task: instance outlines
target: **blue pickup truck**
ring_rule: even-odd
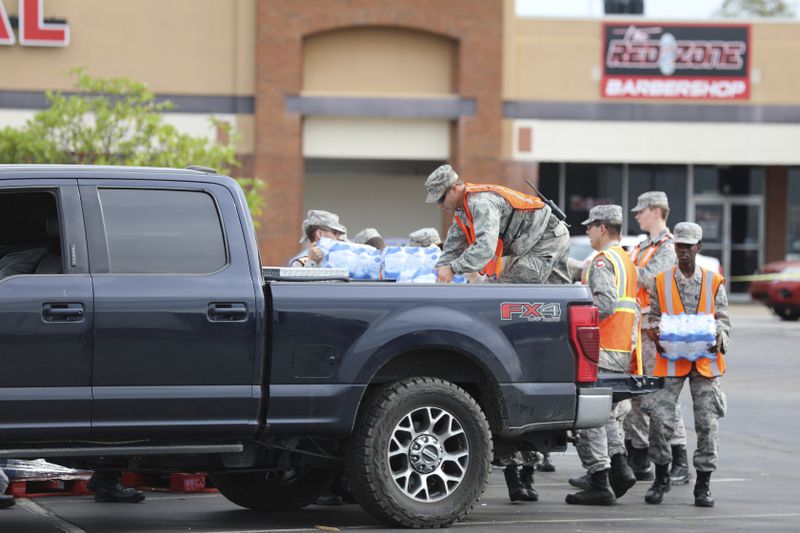
[[[518,450],[557,451],[567,447],[567,430],[604,424],[614,395],[626,395],[637,388],[633,380],[597,380],[598,316],[587,289],[580,286],[422,285],[290,277],[280,269],[262,269],[254,228],[243,193],[235,181],[207,170],[72,166],[0,166],[0,457],[42,457],[69,466],[139,470],[208,471],[223,496],[243,507],[265,511],[301,508],[329,489],[333,476],[344,473],[362,507],[389,524],[411,527],[445,526],[466,515],[485,490],[494,456]]]

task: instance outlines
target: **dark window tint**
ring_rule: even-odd
[[[752,195],[763,194],[765,167],[737,166],[710,166],[700,165],[695,167],[694,174],[694,194]]]
[[[570,232],[574,235],[580,235],[585,234],[586,228],[580,223],[586,219],[591,208],[596,205],[605,204],[622,204],[622,165],[588,164],[566,164],[566,172],[565,209],[567,216],[567,220],[571,225]]]
[[[538,189],[545,197],[559,204],[561,200],[559,197],[559,170],[560,165],[557,163],[540,163],[539,168],[539,180]],[[527,193],[533,193],[529,189]]]
[[[110,270],[115,273],[206,273],[218,270],[226,263],[225,246],[220,222],[216,207],[210,195],[201,192],[185,191],[123,189],[99,189],[109,250]]]
[[[648,191],[662,191],[666,193],[670,208],[670,212],[667,226],[672,227],[677,223],[686,220],[687,177],[687,167],[683,165],[629,165],[629,181],[628,202],[630,210],[636,206],[639,195]],[[636,235],[642,232],[633,213],[628,212],[628,235]]]

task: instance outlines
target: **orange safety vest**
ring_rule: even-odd
[[[656,278],[656,287],[662,312],[671,315],[677,315],[686,312],[674,278],[677,267],[658,274]],[[696,314],[715,314],[715,298],[718,290],[724,281],[723,276],[701,267],[702,273],[700,297]],[[682,359],[673,361],[656,353],[655,376],[672,377],[685,376],[692,370],[693,361]],[[698,372],[705,377],[711,378],[723,375],[726,367],[723,353],[717,353],[716,360],[701,358],[694,361]]]
[[[503,197],[514,209],[523,211],[540,209],[546,204],[537,196],[528,195],[503,186],[493,185],[480,185],[467,183],[463,204],[464,213],[467,219],[466,225],[456,213],[454,220],[459,226],[466,237],[468,244],[471,245],[476,241],[473,217],[468,205],[468,198],[471,194],[483,192],[493,192]],[[489,276],[496,276],[502,269],[503,243],[502,234],[498,239],[494,255],[490,261],[484,266],[480,273]]]
[[[600,323],[600,348],[610,352],[617,352],[632,355],[631,366],[630,370],[638,374],[642,372],[640,351],[636,352],[633,345],[634,329],[637,323],[636,318],[638,307],[636,296],[637,292],[637,273],[635,265],[626,251],[619,245],[614,245],[600,252],[590,263],[585,280],[589,279],[589,272],[599,258],[604,257],[610,261],[615,273],[615,283],[617,290],[617,300],[614,312]],[[639,332],[635,331],[636,340],[640,337]]]
[[[659,241],[650,246],[644,254],[641,254],[641,243],[636,245],[630,253],[632,260],[637,267],[644,268],[648,265],[651,260],[660,247],[675,237],[668,231]],[[647,289],[642,287],[638,289],[637,300],[643,313],[649,308],[650,302],[649,294]]]

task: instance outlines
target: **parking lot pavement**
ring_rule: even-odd
[[[674,487],[659,507],[645,504],[643,499],[648,483],[639,483],[613,507],[579,507],[566,505],[563,498],[571,489],[565,480],[583,473],[573,448],[564,454],[552,454],[558,472],[536,474],[539,503],[509,504],[501,471],[493,472],[488,490],[468,518],[452,527],[456,530],[517,532],[540,531],[567,532],[620,531],[629,532],[698,531],[798,531],[800,512],[797,485],[800,469],[800,454],[796,443],[800,442],[800,426],[796,422],[797,407],[800,403],[800,350],[800,323],[781,322],[761,306],[735,305],[730,309],[734,326],[727,373],[722,383],[728,398],[728,414],[721,422],[720,465],[712,480],[712,492],[718,503],[712,510],[693,507],[692,485]],[[314,526],[327,526],[347,530],[384,530],[383,526],[355,505],[332,508],[312,506],[299,513],[272,514],[243,511],[217,494],[189,495],[150,493],[143,504],[97,504],[89,497],[55,497],[21,501],[16,509],[0,511],[0,533],[22,533],[202,532],[273,532],[320,531]],[[682,397],[691,450],[695,441],[689,398],[686,388]]]

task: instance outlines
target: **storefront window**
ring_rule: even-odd
[[[794,167],[789,169],[788,179],[787,218],[787,251],[788,259],[800,259],[800,167]]]
[[[539,181],[538,188],[542,195],[558,204],[560,203],[559,192],[559,170],[560,164],[556,163],[541,163],[539,166]],[[526,191],[524,192],[528,193],[531,191]]]
[[[744,195],[763,195],[765,174],[764,167],[756,166],[719,166],[699,165],[694,168],[694,194],[703,194]]]
[[[622,204],[622,187],[623,165],[586,164],[565,164],[565,209],[567,220],[571,225],[570,232],[574,235],[585,235],[585,228],[579,223],[587,218],[589,211],[593,206],[603,204]]]
[[[683,165],[629,165],[628,203],[631,209],[636,206],[639,194],[649,191],[664,191],[668,198],[670,209],[668,224],[671,229],[677,222],[686,221],[686,185],[687,167]],[[633,214],[629,213],[628,219],[627,234],[636,235],[642,232]]]

